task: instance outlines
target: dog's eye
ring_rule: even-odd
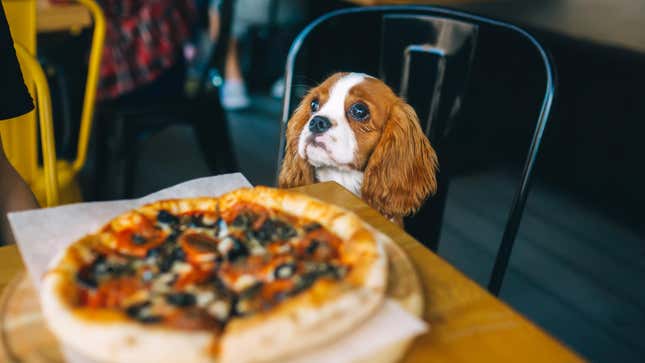
[[[361,102],[358,102],[351,105],[348,112],[351,118],[358,121],[365,121],[369,116],[369,111],[368,106]]]
[[[315,98],[311,101],[310,106],[312,112],[316,112],[318,111],[320,106],[319,107],[319,102],[317,98]]]

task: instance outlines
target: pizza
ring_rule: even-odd
[[[307,350],[337,338],[368,318],[384,300],[387,277],[387,261],[380,237],[354,214],[299,193],[264,187],[240,189],[216,198],[209,197],[158,201],[119,215],[97,231],[73,243],[56,258],[43,278],[41,305],[49,327],[62,342],[76,351],[101,362],[267,362],[301,354]]]

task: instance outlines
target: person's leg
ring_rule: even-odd
[[[223,107],[229,110],[236,110],[248,107],[250,103],[249,97],[248,97],[240,65],[238,45],[237,39],[233,37],[229,40],[229,45],[226,57],[226,62],[224,76],[225,80],[222,89],[221,95]]]
[[[226,56],[225,77],[225,81],[243,81],[243,77],[240,65],[239,55],[238,48],[238,43],[237,39],[232,37],[229,42],[228,51]]]

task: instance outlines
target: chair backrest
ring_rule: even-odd
[[[415,109],[421,121],[423,129],[436,147],[448,124],[453,120],[460,108],[468,77],[477,39],[478,25],[470,23],[442,17],[414,14],[393,14],[382,16],[382,31],[381,52],[379,76],[383,80]]]
[[[72,165],[73,172],[78,173],[85,163],[92,124],[101,58],[105,35],[105,19],[101,9],[94,0],[75,0],[88,9],[94,21],[94,27],[82,110],[76,158]],[[24,179],[31,184],[41,175],[39,169],[36,120],[36,113],[32,113],[10,120],[4,121],[0,127],[8,158]],[[35,56],[36,52],[37,14],[37,5],[35,0],[2,0],[15,44],[20,44],[27,53]],[[37,81],[29,77],[38,72],[32,64],[25,77],[25,81],[32,96],[35,92],[45,96],[47,104],[51,103],[47,84],[38,85]],[[45,154],[46,150],[43,144],[43,156],[46,160],[50,156]],[[50,111],[42,111],[47,114],[51,117]],[[37,107],[41,105],[39,99]],[[46,171],[47,167],[43,162]]]
[[[89,10],[93,20],[93,33],[91,47],[89,56],[87,76],[85,84],[85,91],[82,110],[77,149],[77,154],[72,166],[76,173],[80,171],[84,165],[86,160],[94,113],[99,74],[106,30],[106,22],[104,14],[102,10],[95,0],[75,0]]]
[[[323,76],[337,70],[377,74],[416,107],[426,133],[438,149],[442,175],[446,167],[441,148],[443,139],[453,127],[452,122],[462,103],[472,59],[480,47],[482,30],[508,33],[533,53],[544,74],[544,93],[536,98],[539,110],[518,186],[508,214],[489,286],[492,293],[498,293],[519,226],[543,133],[547,123],[555,91],[553,69],[546,52],[536,39],[524,30],[510,24],[453,10],[427,6],[379,6],[373,7],[343,9],[326,14],[309,24],[295,39],[288,55],[285,72],[285,88],[278,162],[278,172],[284,152],[287,122],[300,97],[293,92],[295,81],[322,80]],[[440,224],[443,213],[443,202],[432,199],[433,213],[422,213],[416,217],[417,225],[434,226]],[[440,175],[440,189],[445,192],[447,180]],[[412,234],[423,242],[427,241],[412,229]],[[331,31],[335,36],[332,41],[324,41]],[[492,118],[497,115],[491,114],[486,116]]]
[[[93,20],[93,32],[88,64],[87,77],[85,82],[83,102],[77,146],[77,154],[73,162],[72,167],[75,173],[79,172],[86,160],[94,113],[97,88],[102,54],[105,36],[106,21],[102,10],[95,0],[75,0],[88,10]],[[15,42],[21,44],[32,54],[36,55],[37,9],[36,0],[2,0],[6,11],[8,20],[12,33]],[[29,167],[24,167],[22,162],[18,163],[17,168],[20,172],[24,169],[23,177],[28,180],[37,172],[35,153],[29,153],[24,156],[28,161]]]
[[[474,54],[479,25],[459,20],[422,14],[387,14],[382,16],[382,28],[379,76],[415,109],[419,117],[422,128],[432,142],[439,159],[444,160],[444,151],[442,147],[442,139],[451,128],[461,107]],[[427,203],[413,216],[406,218],[405,225],[407,231],[431,249],[437,252],[449,182],[448,168],[442,166],[438,174],[438,190],[432,199],[432,203]]]
[[[38,201],[46,206],[54,206],[58,204],[59,196],[54,136],[51,103],[51,98],[47,81],[44,71],[35,57],[28,52],[28,50],[16,42],[16,54],[21,67],[22,72],[28,85],[32,85],[34,90],[31,94],[36,106],[36,112],[30,112],[29,115],[34,119],[37,112],[38,118],[41,143],[43,166],[43,173],[45,189],[45,200]],[[32,146],[25,143],[24,146]]]

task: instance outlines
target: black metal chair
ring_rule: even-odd
[[[285,135],[288,120],[300,97],[293,92],[296,82],[320,80],[334,71],[355,71],[376,74],[414,107],[418,114],[423,128],[438,152],[440,164],[439,193],[414,216],[406,220],[406,230],[436,252],[451,171],[450,154],[444,144],[459,125],[457,119],[470,86],[468,80],[474,58],[481,52],[480,42],[483,33],[503,32],[530,51],[544,73],[544,93],[537,96],[539,109],[537,122],[531,132],[530,143],[518,186],[508,214],[488,288],[494,295],[499,292],[518,230],[543,135],[549,116],[555,92],[554,71],[546,51],[534,37],[525,30],[510,24],[462,12],[430,6],[380,6],[343,9],[325,14],[308,25],[293,42],[287,59],[278,164],[279,171],[284,153]],[[508,44],[499,44],[501,50]]]
[[[208,88],[204,86],[207,82],[208,70],[212,68],[223,69],[227,50],[233,16],[234,0],[222,0],[220,4],[221,27],[219,39],[197,84],[197,89],[190,94],[185,93],[181,84],[176,97],[152,101],[147,103],[125,101],[107,102],[100,106],[97,121],[97,158],[95,190],[96,199],[103,199],[102,187],[108,180],[109,160],[125,158],[125,165],[123,181],[123,194],[127,199],[133,196],[134,179],[141,143],[150,135],[177,122],[188,122],[196,129],[196,122],[202,123],[196,133],[206,157],[207,164],[212,173],[224,173],[237,171],[237,165],[231,144],[226,114],[220,103],[219,94],[217,88]],[[210,146],[206,151],[204,147],[207,142]]]

